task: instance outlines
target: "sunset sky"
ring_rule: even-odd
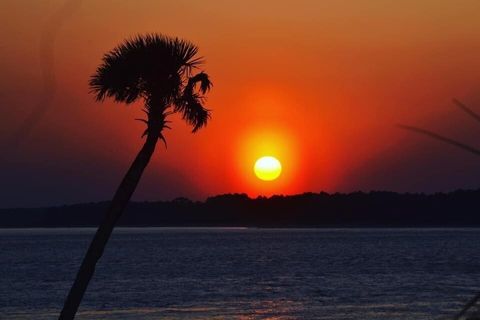
[[[436,141],[398,128],[399,123],[423,127],[480,147],[480,126],[451,103],[454,96],[480,113],[480,0],[441,1],[437,0],[406,1],[370,0],[332,1],[306,0],[288,1],[272,0],[214,1],[94,0],[72,1],[48,0],[2,0],[0,4],[0,106],[1,180],[0,207],[23,207],[109,200],[142,143],[143,123],[133,120],[142,116],[141,103],[127,106],[109,101],[97,103],[89,93],[88,80],[100,62],[103,54],[130,36],[152,32],[184,38],[197,44],[206,60],[204,67],[214,84],[206,105],[213,111],[209,125],[192,136],[188,126],[175,116],[172,130],[166,133],[168,148],[160,144],[134,196],[134,200],[167,200],[182,196],[200,200],[215,194],[245,192],[251,196],[325,191],[336,192],[383,190],[406,192],[435,192],[480,187],[480,158]],[[267,182],[257,179],[252,171],[255,160],[264,155],[274,155],[282,162],[283,172],[278,180]],[[44,104],[46,112],[30,124],[31,130],[18,131],[34,109]]]

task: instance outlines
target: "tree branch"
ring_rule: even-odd
[[[432,138],[446,143],[474,154],[478,156],[480,156],[480,150],[452,139],[440,135],[431,131],[426,130],[421,128],[399,124],[398,127],[407,130],[428,136]]]

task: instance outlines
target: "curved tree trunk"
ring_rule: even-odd
[[[145,143],[132,164],[117,190],[103,220],[98,229],[92,241],[80,267],[73,285],[67,297],[58,320],[74,319],[76,313],[89,283],[95,271],[96,264],[102,255],[116,223],[120,217],[129,201],[154,151],[159,136],[154,134],[149,133]]]

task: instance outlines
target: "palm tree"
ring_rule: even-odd
[[[73,285],[68,295],[59,318],[63,320],[74,318],[90,280],[94,273],[96,264],[101,257],[115,225],[129,201],[154,151],[159,138],[166,143],[163,133],[163,129],[169,128],[167,118],[172,113],[180,113],[185,121],[192,126],[194,132],[206,125],[211,113],[204,106],[205,95],[212,85],[207,74],[203,72],[194,73],[204,61],[197,56],[198,48],[189,42],[156,34],[135,37],[125,41],[104,56],[103,61],[88,83],[98,102],[108,97],[117,102],[129,104],[143,99],[147,119],[138,119],[147,125],[142,137],[146,136],[145,142],[120,184],[83,260]]]

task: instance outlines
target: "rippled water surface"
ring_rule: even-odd
[[[448,319],[473,295],[480,290],[480,230],[470,229],[441,230],[437,229],[383,229],[275,230],[253,229],[169,229],[155,228],[133,229],[120,228],[115,231],[82,304],[78,319]],[[55,319],[60,309],[93,233],[93,229],[25,229],[21,230],[0,230],[0,319]]]

